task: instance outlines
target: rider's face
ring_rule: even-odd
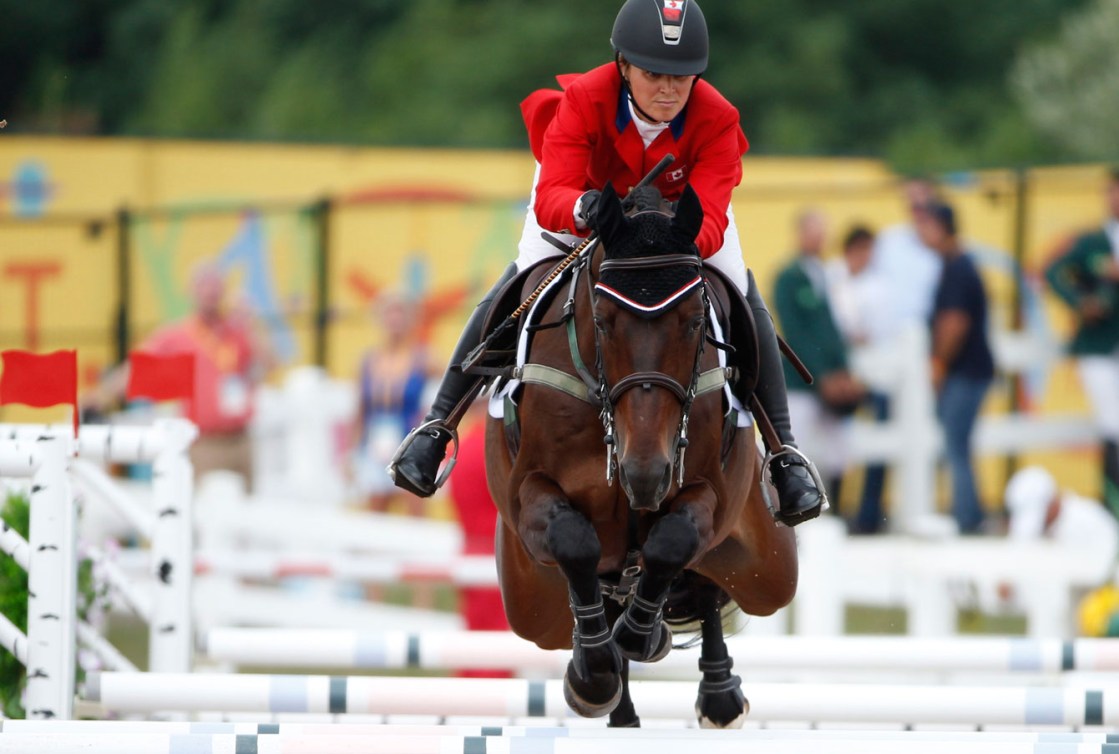
[[[623,74],[627,79],[635,101],[639,108],[658,122],[671,121],[682,111],[689,98],[696,76],[675,76],[650,72],[626,62],[623,66]]]

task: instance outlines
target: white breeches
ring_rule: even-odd
[[[1095,420],[1105,440],[1119,441],[1119,353],[1111,356],[1085,356],[1077,358],[1077,365],[1081,383],[1088,397]]]

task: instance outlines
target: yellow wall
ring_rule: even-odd
[[[79,348],[83,375],[89,381],[113,359],[118,234],[111,217],[123,206],[139,213],[128,234],[134,253],[131,280],[135,340],[186,310],[190,271],[199,260],[223,260],[241,299],[254,310],[278,310],[273,340],[289,364],[310,361],[316,228],[303,208],[327,195],[335,201],[329,229],[334,320],[329,333],[329,369],[337,375],[353,375],[360,353],[378,337],[369,310],[369,291],[397,287],[434,302],[458,301],[435,325],[432,344],[439,355],[448,352],[469,307],[514,255],[533,170],[532,156],[520,151],[452,151],[99,139],[35,138],[0,135],[0,347]],[[749,157],[733,205],[747,258],[765,292],[790,253],[793,217],[806,206],[820,207],[830,218],[835,242],[854,221],[878,228],[906,219],[895,175],[881,162],[862,159],[787,159]],[[1091,166],[1031,170],[1025,268],[1034,277],[1060,240],[1101,218],[1103,169]],[[986,246],[1009,250],[1014,239],[1015,189],[1013,173],[993,171],[951,178],[945,188],[957,206],[965,236]],[[1085,409],[1074,372],[1062,364],[1035,398],[1041,410]],[[990,266],[985,272],[998,323],[1009,323],[1013,281]],[[1066,482],[1087,492],[1095,491],[1092,459],[1080,452],[1061,462]],[[1067,312],[1046,295],[1045,320],[1062,339],[1072,326]],[[34,308],[20,265],[47,265]],[[1002,471],[993,467],[983,478],[988,498],[996,497]],[[32,342],[30,309],[38,316],[39,336]],[[999,410],[1006,402],[1000,394],[993,396],[988,410]],[[29,188],[38,189],[39,201],[26,201]]]

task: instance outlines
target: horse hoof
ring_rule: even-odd
[[[598,674],[601,680],[614,686],[608,692],[604,701],[598,701],[589,697],[586,693],[575,688],[575,684],[585,687],[586,691],[593,689],[597,690],[596,685],[592,682],[583,681],[575,670],[574,663],[569,661],[568,667],[564,677],[564,697],[569,707],[580,716],[594,718],[602,717],[611,713],[619,704],[623,693],[623,689],[620,674]]]
[[[627,625],[624,616],[616,622],[613,631],[613,639],[622,656],[632,661],[647,663],[658,662],[668,655],[672,647],[672,633],[669,625],[662,620],[659,630],[654,630],[651,635],[640,634],[634,631]],[[657,643],[653,645],[652,638],[657,638]]]
[[[741,729],[750,710],[749,704],[739,688],[729,692],[713,693],[702,693],[698,696],[695,707],[696,715],[700,728],[711,729]]]

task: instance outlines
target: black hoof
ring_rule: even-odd
[[[590,680],[583,680],[577,672],[574,661],[569,662],[564,678],[564,697],[569,707],[580,716],[594,718],[602,717],[611,713],[618,705],[622,697],[623,687],[620,673],[590,673]]]
[[[707,690],[704,685],[708,682],[701,682],[695,707],[697,719],[701,728],[718,729],[736,729],[741,728],[750,709],[749,704],[739,686],[740,680],[738,676],[732,676],[729,681],[710,685],[720,690]]]

